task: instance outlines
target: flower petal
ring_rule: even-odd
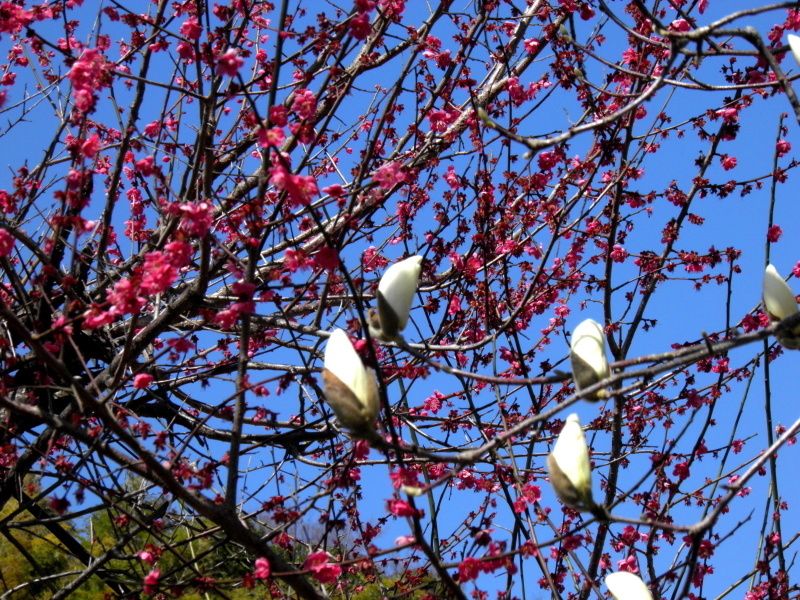
[[[381,279],[378,288],[378,311],[382,336],[387,339],[393,339],[406,327],[412,303],[416,292],[421,266],[422,257],[417,255],[408,258],[389,267]]]
[[[773,265],[769,264],[765,271],[763,279],[763,304],[772,322],[780,321],[798,312],[798,305],[794,293],[777,271]]]
[[[624,571],[620,571],[609,574],[605,579],[605,583],[615,600],[652,600],[652,596],[647,586],[641,578],[632,573]]]

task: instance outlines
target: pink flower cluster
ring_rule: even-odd
[[[304,569],[309,570],[313,578],[323,584],[333,584],[337,582],[341,574],[341,567],[336,564],[330,564],[328,554],[323,551],[320,551],[309,554],[304,565]]]
[[[84,113],[88,112],[94,107],[95,101],[94,92],[106,87],[109,82],[109,66],[101,52],[97,48],[84,50],[80,57],[72,66],[67,76],[73,85],[73,96],[77,110]]]

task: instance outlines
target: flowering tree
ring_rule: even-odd
[[[7,595],[219,594],[225,597],[402,597],[601,598],[608,573],[629,572],[608,580],[615,597],[787,598],[799,592],[792,570],[800,518],[791,502],[796,414],[787,405],[796,309],[777,273],[800,275],[800,228],[785,186],[795,167],[789,138],[800,112],[786,34],[800,29],[796,1],[761,6],[718,0],[569,0],[405,2],[401,0],[180,2],[104,3],[0,1],[2,141],[7,174],[0,183],[0,368],[0,525],[3,553],[28,566],[23,576],[0,578]],[[768,290],[777,290],[779,313],[761,309],[761,276],[771,260]],[[49,545],[51,554],[27,552],[21,536]],[[413,257],[378,286],[392,265]]]

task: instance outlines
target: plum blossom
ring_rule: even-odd
[[[213,206],[207,202],[201,202],[197,203],[184,203],[179,206],[179,210],[181,218],[181,228],[188,233],[201,238],[207,235],[213,223]]]
[[[271,574],[271,570],[269,562],[266,558],[260,557],[255,560],[255,565],[254,576],[258,579],[265,579],[269,578]]]
[[[0,33],[18,33],[23,27],[27,27],[33,20],[34,16],[30,11],[26,11],[20,6],[11,2],[2,2],[0,5]]]
[[[341,566],[329,563],[329,557],[327,553],[323,551],[320,551],[309,554],[304,564],[304,568],[310,571],[314,579],[323,584],[335,584],[341,574]]]
[[[391,162],[380,166],[373,175],[372,179],[381,189],[388,190],[392,189],[396,185],[398,185],[406,181],[406,175],[401,170],[401,165],[396,162]]]
[[[363,40],[367,38],[371,32],[372,27],[369,14],[364,11],[350,21],[349,32],[352,37],[358,40]]]
[[[202,31],[202,27],[194,16],[184,21],[179,30],[179,33],[183,36],[194,41],[198,40]]]
[[[146,389],[154,381],[154,377],[152,375],[145,373],[140,373],[134,376],[134,388],[139,389]]]
[[[238,50],[234,48],[230,48],[222,55],[218,59],[216,67],[216,75],[223,76],[235,77],[244,64],[244,59],[239,56]]]
[[[87,112],[94,107],[95,98],[93,92],[97,91],[108,85],[109,76],[107,62],[101,52],[96,49],[86,49],[72,66],[67,76],[73,85],[73,96],[77,110],[81,112]]]
[[[5,257],[10,255],[13,249],[15,242],[15,238],[5,229],[0,229],[0,257]]]
[[[301,120],[312,120],[316,113],[316,99],[313,93],[307,89],[296,90],[291,109]]]
[[[721,157],[721,165],[724,170],[727,171],[734,169],[737,165],[737,161],[736,157],[730,157],[726,155]]]
[[[153,594],[155,591],[158,584],[161,573],[159,569],[153,569],[145,576],[143,584],[143,592],[146,594]]]

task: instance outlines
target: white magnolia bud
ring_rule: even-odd
[[[412,303],[416,292],[421,266],[422,256],[413,256],[389,267],[381,279],[378,287],[377,296],[378,311],[376,320],[373,315],[371,320],[373,333],[384,340],[394,340],[404,330],[407,324]]]
[[[652,600],[652,595],[643,580],[633,573],[622,571],[609,574],[605,579],[605,583],[615,600]]]
[[[766,268],[763,280],[763,304],[772,324],[781,323],[774,334],[779,343],[788,349],[800,349],[800,313],[798,313],[798,305],[794,293],[777,271],[774,266],[770,264]],[[796,38],[799,45],[800,38]]]
[[[608,377],[610,372],[605,350],[605,336],[600,325],[592,319],[587,319],[580,323],[575,329],[572,336],[570,356],[574,380],[577,390],[589,387]],[[588,400],[597,400],[603,395],[602,391],[585,398]]]
[[[325,349],[324,368],[322,372],[326,400],[343,426],[348,429],[357,437],[368,437],[375,432],[374,422],[378,415],[379,405],[377,382],[373,370],[365,367],[345,332],[341,329],[336,329],[329,338]]]
[[[773,323],[780,321],[798,312],[798,304],[792,290],[780,275],[772,264],[769,264],[765,271],[763,279],[763,302],[765,309]],[[800,37],[797,42],[800,44]]]
[[[572,413],[567,419],[552,451],[548,456],[547,461],[550,482],[558,498],[566,505],[577,510],[593,512],[596,508],[592,495],[591,471],[588,448],[578,415]]]
[[[788,42],[795,60],[800,65],[800,37],[790,34],[786,37],[788,37]]]

